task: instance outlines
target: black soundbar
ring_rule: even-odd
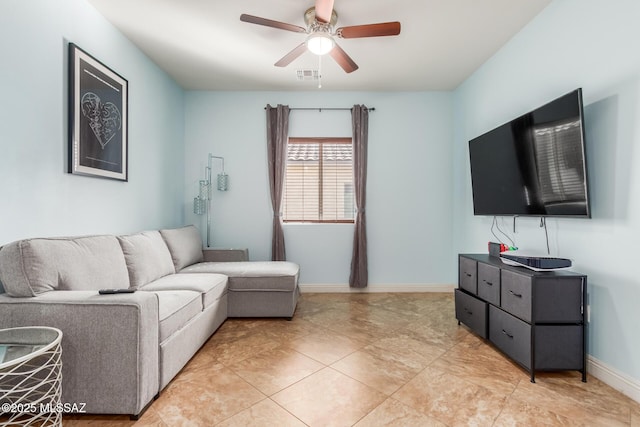
[[[571,267],[572,263],[570,259],[550,257],[527,256],[510,254],[507,252],[502,252],[500,257],[521,266],[534,269],[545,270],[550,270]]]

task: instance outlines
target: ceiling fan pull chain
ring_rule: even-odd
[[[322,56],[318,56],[319,65],[318,66],[318,89],[321,89],[322,87],[322,69],[321,64],[322,60]]]

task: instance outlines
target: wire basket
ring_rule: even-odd
[[[61,355],[62,351],[61,346],[62,332],[55,328],[38,326],[4,329],[0,330],[0,405],[2,409],[0,416],[0,426],[62,426],[62,412],[61,395],[62,391],[61,376],[62,364]]]

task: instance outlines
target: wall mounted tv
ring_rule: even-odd
[[[474,211],[474,215],[590,217],[585,154],[582,97],[581,88],[571,92],[480,136],[469,141],[469,147]]]

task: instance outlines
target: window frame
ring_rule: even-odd
[[[319,178],[323,179],[323,144],[348,144],[352,146],[352,157],[353,155],[353,137],[289,137],[287,141],[287,154],[289,144],[319,144]],[[340,220],[336,219],[324,220],[326,219],[312,220],[290,219],[286,219],[283,211],[282,218],[283,223],[290,224],[353,224],[355,223],[355,210],[353,219],[346,219]],[[323,186],[319,185],[318,207],[320,215],[322,215],[323,201]],[[283,201],[286,196],[286,183],[287,173],[285,170],[285,188],[283,192]],[[352,178],[351,182],[354,186],[354,177],[352,173]],[[353,203],[355,208],[355,193]],[[353,156],[352,158],[352,172],[353,170]]]

